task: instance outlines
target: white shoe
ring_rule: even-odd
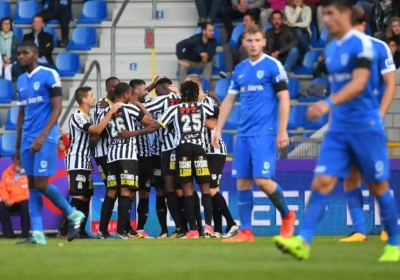
[[[238,232],[239,228],[237,225],[235,225],[231,227],[228,233],[224,234],[223,237],[224,238],[229,238],[233,236]]]

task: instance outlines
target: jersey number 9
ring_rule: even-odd
[[[123,130],[127,130],[126,129],[123,118],[119,117],[112,119],[109,121],[109,125],[111,128],[111,136],[113,137],[117,137],[118,133]]]
[[[185,114],[181,116],[181,121],[183,124],[182,131],[185,132],[194,132],[201,131],[202,126],[201,119],[201,114],[197,113],[193,114],[191,114],[189,115]]]

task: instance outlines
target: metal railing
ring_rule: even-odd
[[[97,60],[93,60],[90,65],[88,69],[85,73],[78,87],[83,87],[85,84],[94,67],[96,68],[96,74],[97,92],[97,96],[98,98],[101,94],[101,70],[99,62]],[[72,108],[75,102],[75,98],[72,98],[62,117],[60,121],[59,126],[62,127],[66,120],[68,116],[68,115]]]

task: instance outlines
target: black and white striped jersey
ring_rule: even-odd
[[[152,155],[151,148],[150,139],[149,135],[140,135],[136,137],[136,141],[137,153],[138,157],[149,157]],[[140,130],[145,128],[145,125],[138,121],[136,119],[134,123],[135,125],[135,130]]]
[[[132,137],[128,139],[122,139],[118,138],[118,133],[123,130],[134,131],[135,129],[135,120],[141,121],[145,114],[136,106],[131,104],[123,104],[116,113],[114,113],[108,124],[107,128],[106,128],[108,136],[108,155],[107,162],[112,162],[120,160],[137,160],[136,137]],[[111,109],[111,107],[104,110],[102,114],[106,115]]]
[[[94,153],[93,153],[95,158],[96,158],[108,155],[107,154],[108,140],[108,136],[106,130],[106,128],[100,135],[97,144],[94,149]],[[94,118],[94,124],[96,125],[98,124],[104,119],[99,117],[104,116],[102,113],[107,108],[103,108],[101,107],[103,103],[102,101],[106,101],[109,105],[109,107],[108,108],[113,105],[113,102],[106,97],[104,97],[97,103],[95,107]]]
[[[158,96],[150,101],[146,102],[145,106],[148,111],[153,117],[153,119],[158,120],[171,106],[176,105],[181,103],[181,96],[174,93],[167,94],[169,95]],[[166,127],[165,129],[161,129],[155,132],[155,135],[153,143],[153,154],[157,155],[161,155],[161,152],[167,151],[173,149],[176,147],[174,126],[171,124]]]
[[[88,132],[89,127],[94,124],[91,117],[85,114],[78,109],[70,118],[69,122],[70,140],[70,146],[66,155],[65,160],[66,170],[92,170],[91,158],[90,143],[91,136]]]
[[[212,146],[211,142],[212,136],[214,131],[209,129],[205,127],[204,129],[204,133],[205,145],[206,154],[217,154],[226,155],[227,151],[226,146],[222,138],[220,138],[219,143],[220,148],[216,148]],[[216,101],[212,98],[207,95],[206,97],[199,101],[205,104],[207,104],[213,107],[217,107],[218,105]]]
[[[164,129],[170,124],[174,125],[175,135],[175,146],[181,144],[189,143],[199,145],[205,148],[204,133],[206,119],[208,118],[217,116],[219,112],[219,108],[210,106],[201,102],[189,103],[191,104],[183,103],[170,107],[163,115],[160,119],[157,120]]]

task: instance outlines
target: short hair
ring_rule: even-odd
[[[35,14],[32,19],[33,21],[33,18],[41,18],[43,23],[45,23],[44,17],[40,14]]]
[[[157,86],[158,85],[165,84],[172,85],[172,81],[168,78],[162,78],[158,80],[155,85]]]
[[[206,29],[207,29],[208,25],[214,26],[212,22],[204,21],[206,22],[200,22],[199,25],[200,26],[202,31]]]
[[[283,11],[278,10],[274,10],[271,14],[270,17],[271,20],[274,14],[279,14],[283,19],[284,16],[282,12]]]
[[[365,12],[362,8],[355,6],[353,6],[352,9],[352,25],[354,26],[362,24],[362,23],[367,21]]]
[[[322,0],[321,3],[321,5],[322,7],[335,6],[338,10],[343,11],[348,9],[352,9],[353,5],[353,4],[352,0]]]
[[[132,79],[129,83],[130,87],[133,89],[134,89],[139,86],[141,85],[145,85],[146,84],[144,80],[138,79]]]
[[[124,82],[121,82],[116,85],[114,90],[115,94],[116,97],[120,97],[130,90],[130,88],[129,84]]]
[[[251,19],[251,20],[256,22],[257,20],[256,21],[256,16],[251,11],[247,10],[244,14],[244,18],[245,16],[249,16]]]
[[[79,105],[81,105],[83,101],[83,98],[86,98],[88,94],[92,89],[92,88],[88,86],[84,86],[77,89],[76,90],[74,94],[74,97],[76,101]]]
[[[8,21],[6,20],[10,21],[10,31],[12,31],[13,30],[12,19],[8,17],[3,17],[0,22],[0,25],[2,25],[4,21]]]
[[[398,44],[398,43],[396,39],[392,37],[389,38],[388,37],[386,42],[388,46],[391,42],[394,42],[397,46]]]
[[[24,41],[18,46],[21,47],[25,47],[30,49],[34,52],[39,53],[39,51],[38,46],[34,43],[36,42],[30,41]]]
[[[105,84],[107,85],[110,81],[114,80],[118,80],[118,81],[120,80],[116,77],[110,77],[106,79]]]
[[[261,33],[264,38],[265,38],[265,34],[262,28],[258,25],[249,25],[251,26],[247,26],[243,32],[242,35],[243,39],[247,33],[248,34],[255,35],[253,34]]]
[[[202,80],[200,76],[196,74],[191,74],[186,77],[186,78],[190,79],[189,80],[194,82],[198,84],[199,87],[202,87]]]

